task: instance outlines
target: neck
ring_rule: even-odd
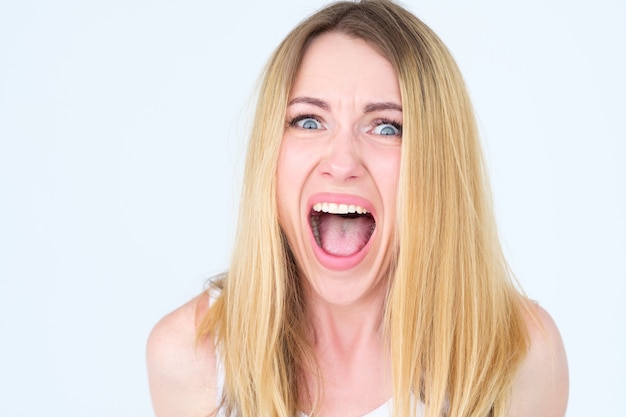
[[[383,317],[385,293],[382,289],[352,303],[339,305],[331,303],[319,297],[308,297],[307,302],[307,309],[312,327],[312,336],[311,341],[320,374],[313,372],[305,372],[304,378],[308,391],[302,398],[308,398],[303,405],[304,409],[309,410],[321,388],[317,412],[328,415],[363,415],[384,403],[391,395],[391,372],[388,351],[383,341]]]
[[[330,302],[318,296],[308,294],[307,307],[308,313],[312,327],[312,342],[316,349],[326,350],[330,349],[350,354],[360,345],[381,346],[383,316],[385,299],[384,285],[380,285],[364,296],[347,304],[338,304]]]

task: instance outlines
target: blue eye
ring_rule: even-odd
[[[302,128],[307,129],[315,129],[319,128],[319,124],[316,120],[312,119],[306,119],[302,121],[301,120],[300,124]]]
[[[309,115],[303,115],[295,118],[289,123],[291,126],[296,127],[303,129],[311,130],[322,129],[323,127],[320,121],[314,117]]]
[[[402,130],[401,126],[397,123],[385,121],[382,121],[374,127],[373,132],[375,134],[386,136],[401,136]]]

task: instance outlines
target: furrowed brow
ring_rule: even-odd
[[[364,113],[368,113],[377,111],[388,110],[393,110],[397,111],[402,112],[402,107],[399,105],[395,103],[389,102],[381,102],[379,103],[373,103],[367,104],[364,108]]]
[[[326,102],[322,100],[316,98],[310,97],[297,97],[293,99],[288,103],[289,106],[294,104],[301,103],[313,105],[318,107],[326,111],[330,109],[330,105]]]

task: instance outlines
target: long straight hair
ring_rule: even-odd
[[[336,31],[366,41],[389,60],[397,72],[402,97],[403,129],[396,235],[397,245],[384,313],[384,331],[392,359],[393,413],[396,417],[415,416],[415,399],[425,402],[427,416],[505,416],[513,377],[528,349],[528,338],[522,316],[522,298],[514,286],[499,244],[474,115],[459,69],[444,44],[423,22],[395,3],[385,0],[365,0],[358,2],[339,2],[324,8],[298,25],[277,48],[264,71],[247,155],[238,228],[231,265],[220,296],[207,313],[198,331],[199,339],[215,342],[225,371],[224,392],[220,407],[227,416],[296,416],[302,399],[304,372],[317,372],[315,359],[307,337],[306,305],[293,258],[278,221],[275,175],[289,93],[307,45],[319,34]]]

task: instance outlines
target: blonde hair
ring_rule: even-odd
[[[397,247],[384,316],[392,363],[394,416],[415,416],[415,397],[425,403],[427,416],[504,416],[507,410],[512,378],[527,350],[528,339],[521,315],[521,298],[511,281],[499,244],[474,116],[462,77],[447,48],[425,24],[403,8],[387,0],[334,3],[305,20],[291,32],[272,55],[262,79],[246,162],[238,231],[231,265],[221,295],[206,315],[199,329],[199,341],[209,335],[215,342],[226,373],[221,407],[228,416],[296,416],[301,398],[304,372],[316,372],[316,363],[306,336],[306,308],[292,255],[280,227],[277,212],[275,175],[289,92],[307,45],[316,35],[332,31],[363,39],[382,53],[398,72],[404,120],[398,201]]]

